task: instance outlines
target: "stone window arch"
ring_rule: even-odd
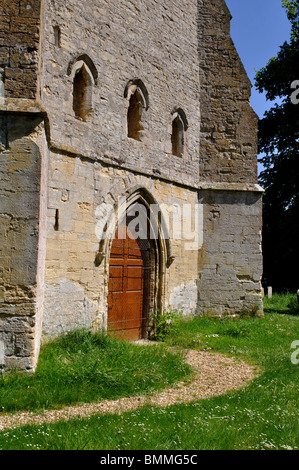
[[[172,154],[179,157],[183,157],[185,148],[185,134],[188,128],[188,124],[186,116],[182,109],[177,109],[171,114],[173,115],[172,124],[171,142],[172,146]]]
[[[93,83],[91,77],[83,63],[82,67],[77,70],[74,76],[73,83],[73,110],[75,114],[75,117],[86,121],[93,111],[93,106],[92,102],[93,94]]]
[[[97,82],[97,71],[91,59],[87,55],[82,55],[70,63],[68,73],[72,78],[73,89],[72,90],[72,97],[73,101],[72,105],[74,114],[76,118],[87,122],[93,112],[93,99],[94,87]]]
[[[134,139],[138,141],[142,140],[144,134],[145,124],[145,113],[149,107],[149,101],[147,89],[143,83],[140,79],[134,79],[127,84],[125,91],[125,96],[129,102],[127,114],[127,133],[128,137]]]

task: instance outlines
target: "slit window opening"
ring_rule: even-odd
[[[84,65],[76,73],[74,77],[73,86],[73,109],[76,117],[85,121],[86,121],[92,112],[92,90],[93,92],[92,80]]]
[[[56,209],[55,214],[54,230],[57,231],[59,231],[59,209]]]
[[[173,121],[172,124],[172,134],[171,138],[172,148],[172,154],[176,156],[181,157],[183,156],[184,148],[184,125],[182,121],[178,115]]]
[[[143,104],[141,95],[137,89],[131,97],[129,102],[128,115],[128,137],[132,138],[139,141],[141,140],[141,133],[144,129],[142,124],[142,120]]]
[[[55,26],[54,29],[54,37],[55,47],[60,48],[61,46],[61,30],[59,26]]]

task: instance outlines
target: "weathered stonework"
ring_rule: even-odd
[[[261,200],[259,192],[219,191],[208,190],[199,193],[205,212],[204,237],[205,243],[199,254],[199,291],[198,306],[201,312],[222,314],[241,311],[248,312],[262,309],[260,280],[261,274],[260,260],[261,256],[261,234],[257,228],[261,226]]]
[[[5,97],[10,98],[35,99],[37,92],[38,72],[40,33],[41,0],[1,0],[0,12],[0,81],[5,82],[5,87],[2,86],[2,97],[5,89]]]
[[[0,175],[1,179],[0,196],[1,219],[0,230],[1,235],[0,258],[0,293],[0,339],[5,343],[5,366],[13,367],[31,368],[38,355],[41,332],[45,254],[46,228],[46,206],[47,150],[43,140],[43,124],[42,119],[31,114],[25,117],[18,114],[1,114],[1,130],[5,136],[3,143],[3,149],[0,156]]]
[[[97,230],[104,206],[120,211],[119,200],[128,208],[141,199],[148,209],[151,204],[181,208],[188,204],[193,214],[199,206],[198,245],[193,245],[183,238],[164,239],[161,226],[151,267],[149,310],[166,309],[182,311],[186,315],[205,313],[220,314],[262,310],[260,278],[262,266],[261,241],[261,190],[257,185],[257,119],[250,106],[250,83],[230,37],[230,14],[223,0],[194,0],[166,2],[162,0],[109,0],[79,3],[75,0],[42,0],[1,1],[0,14],[0,196],[0,234],[0,368],[19,367],[32,370],[36,366],[41,338],[54,336],[81,326],[96,329],[107,329],[109,282],[109,254],[114,231],[108,218],[108,238],[101,243]],[[135,106],[140,106],[134,125],[136,138],[128,137],[129,110],[136,89]],[[173,122],[176,117],[179,126],[177,140],[181,152],[174,152]]]

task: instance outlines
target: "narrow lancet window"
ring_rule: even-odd
[[[128,137],[138,141],[142,141],[148,129],[147,117],[146,114],[149,108],[149,98],[147,90],[142,80],[138,79],[134,79],[129,81],[125,89],[124,96],[129,102],[127,113],[127,133]]]
[[[172,146],[172,154],[179,157],[183,157],[185,148],[185,133],[188,127],[187,119],[184,112],[180,109],[174,113],[172,124],[171,142]]]
[[[172,135],[171,139],[172,143],[172,154],[176,156],[181,157],[183,156],[184,146],[184,127],[182,122],[178,116],[173,120],[172,125]]]
[[[141,140],[141,133],[144,129],[142,123],[143,101],[141,96],[137,88],[134,94],[132,94],[129,103],[128,113],[127,117],[128,123],[128,137],[132,138],[139,141]]]
[[[93,83],[90,75],[86,69],[84,64],[75,74],[73,84],[73,109],[76,117],[85,121],[88,119],[93,110],[92,105]]]

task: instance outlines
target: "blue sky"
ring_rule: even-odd
[[[227,5],[233,17],[231,24],[231,36],[253,86],[252,91],[251,105],[261,119],[265,111],[271,107],[271,103],[266,101],[264,95],[257,92],[254,87],[255,77],[255,71],[266,65],[270,58],[276,56],[281,45],[290,38],[290,23],[282,6],[282,0],[226,0]]]

